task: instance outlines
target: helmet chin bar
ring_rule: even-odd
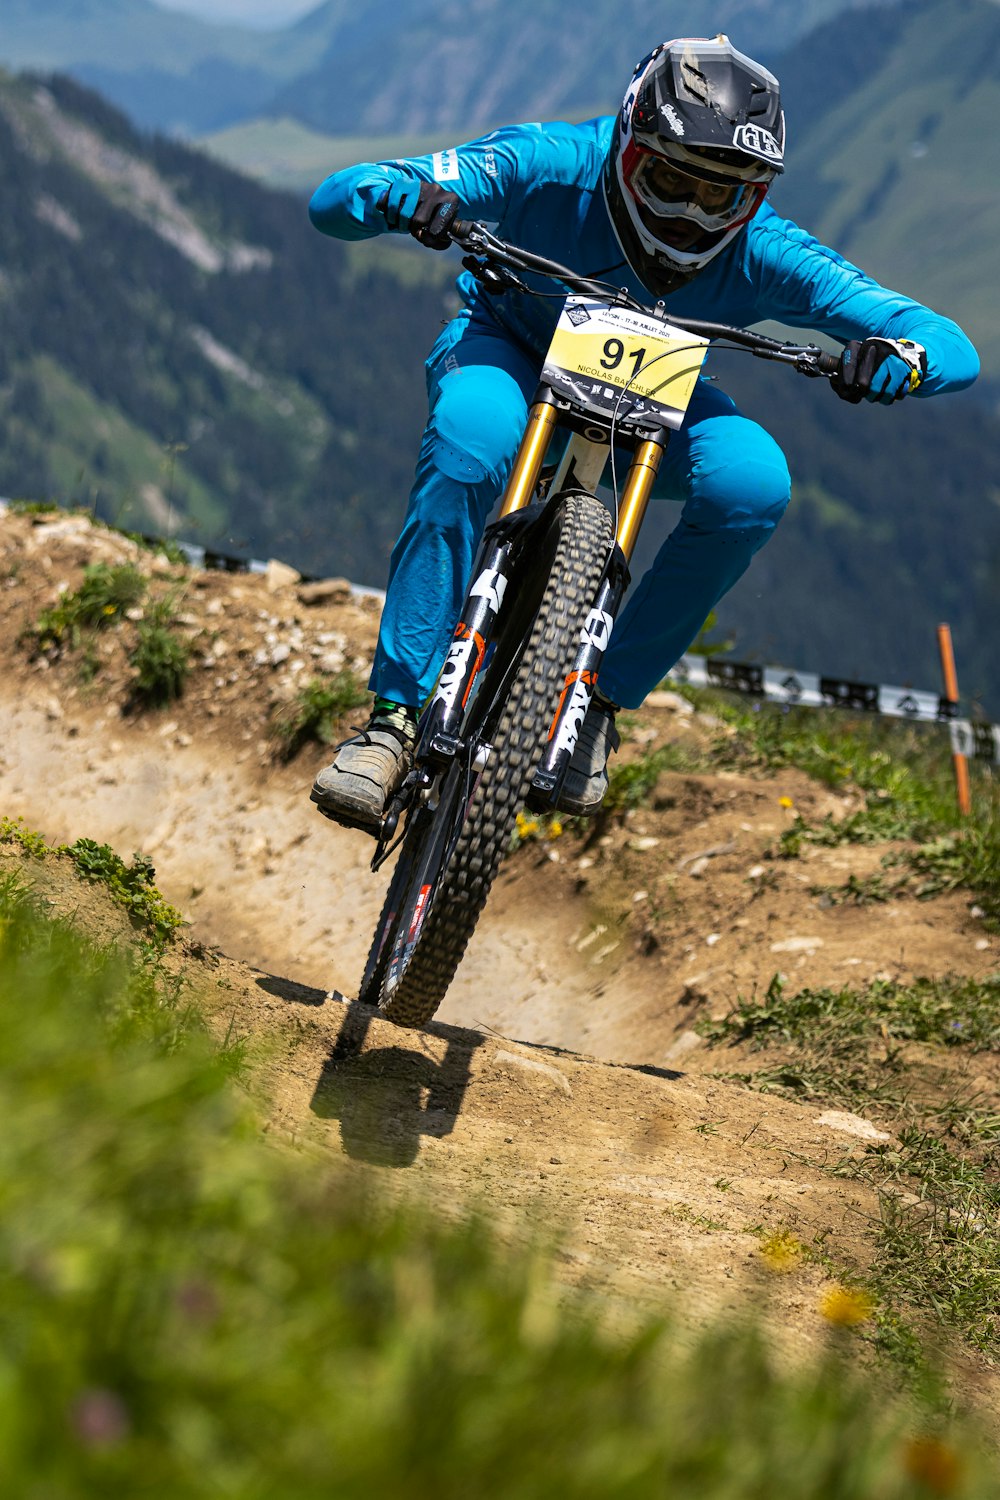
[[[661,238],[652,228],[644,222],[638,207],[630,199],[625,202],[626,213],[645,257],[652,257],[657,264],[670,266],[685,279],[697,272],[724,249],[756,214],[764,200],[767,190],[765,185],[757,191],[748,209],[737,221],[713,230],[706,229],[696,218],[683,215],[672,216],[667,222],[689,223],[701,232],[691,247],[676,246]]]

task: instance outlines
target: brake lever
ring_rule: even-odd
[[[487,291],[498,292],[509,290],[528,291],[527,285],[508,268],[499,266],[472,255],[463,257],[462,264]]]
[[[830,377],[836,373],[839,368],[839,358],[815,345],[809,345],[794,362],[797,371],[811,378]]]

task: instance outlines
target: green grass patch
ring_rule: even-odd
[[[42,836],[26,827],[22,818],[13,820],[3,815],[0,819],[0,843],[14,843],[33,858],[41,858],[47,853],[51,851]]]
[[[24,632],[21,639],[38,652],[57,657],[65,650],[79,650],[78,675],[83,683],[90,684],[102,669],[95,643],[99,631],[126,621],[134,626],[127,659],[134,673],[130,688],[131,708],[160,708],[181,697],[190,669],[191,643],[172,626],[176,587],[168,596],[153,598],[146,576],[132,564],[99,563],[86,567],[80,589],[66,593],[53,608],[43,611],[34,626]]]
[[[58,514],[61,509],[55,501],[43,501],[31,500],[23,499],[14,499],[9,502],[9,508],[12,514],[31,516]]]
[[[760,1005],[741,1000],[727,1018],[698,1027],[712,1045],[747,1042],[755,1049],[779,1048],[780,1062],[739,1075],[749,1086],[865,1113],[874,1107],[880,1123],[896,1139],[870,1145],[826,1167],[838,1175],[866,1181],[878,1194],[879,1220],[873,1227],[876,1253],[870,1286],[885,1309],[885,1344],[910,1359],[912,1352],[902,1334],[910,1310],[953,1331],[973,1347],[995,1358],[1000,1352],[1000,1302],[996,1267],[1000,1264],[1000,1114],[994,1097],[973,1097],[950,1082],[944,1058],[955,1049],[996,1053],[1000,1048],[1000,974],[978,981],[958,977],[904,983],[875,981],[862,989],[806,989],[792,995],[776,976]]]
[[[918,1306],[960,1334],[973,1347],[994,1358],[1000,1346],[1000,1302],[997,1295],[1000,1202],[995,1151],[989,1152],[987,1161],[973,1161],[956,1151],[948,1141],[918,1125],[903,1129],[897,1148],[871,1148],[861,1163],[852,1163],[843,1174],[871,1184],[879,1193],[877,1285],[882,1297],[896,1306]],[[910,1192],[917,1202],[896,1192],[899,1187]],[[1000,1139],[1000,1131],[994,1131],[993,1143]]]
[[[919,830],[957,822],[949,743],[941,727],[886,719],[875,715],[855,716],[841,710],[785,709],[775,705],[736,703],[720,694],[699,695],[728,727],[728,733],[719,737],[712,749],[714,763],[738,770],[775,772],[793,766],[833,789],[859,789],[877,818],[892,814],[896,827],[911,830],[887,836],[919,837]]]
[[[13,843],[34,859],[41,860],[49,856],[64,856],[72,862],[80,876],[91,883],[104,886],[113,902],[127,912],[138,933],[149,945],[147,951],[162,952],[173,935],[184,923],[183,915],[166,901],[155,885],[155,869],[149,857],[136,852],[128,865],[109,845],[86,839],[78,839],[73,844],[52,847],[38,834],[26,828],[23,821],[2,817],[0,821],[0,844]]]
[[[75,649],[80,647],[83,629],[96,630],[116,624],[124,617],[127,610],[136,607],[146,595],[147,579],[133,564],[96,563],[85,568],[82,582],[78,590],[66,592],[55,606],[42,612],[30,634],[40,651],[58,649],[65,645]]]
[[[182,914],[165,900],[155,885],[155,869],[149,857],[136,852],[129,865],[108,845],[88,839],[78,839],[72,845],[61,846],[58,852],[69,857],[83,877],[106,888],[115,903],[125,909],[135,925],[161,950],[184,922]]]
[[[740,998],[735,1008],[723,1020],[702,1022],[698,1030],[713,1045],[749,1041],[762,1048],[774,1041],[808,1044],[815,1056],[837,1056],[843,1048],[878,1037],[887,1042],[913,1041],[1000,1051],[1000,974],[979,981],[958,977],[915,980],[909,983],[875,980],[863,988],[809,989],[787,994],[785,983],[775,975],[761,1004]]]
[[[601,814],[620,813],[651,804],[660,776],[668,771],[683,771],[693,769],[696,763],[689,752],[681,746],[665,745],[649,751],[622,765],[612,765],[609,770],[609,786],[601,808]]]
[[[139,705],[156,708],[164,706],[182,695],[189,671],[191,650],[189,641],[171,627],[172,609],[170,600],[160,600],[148,607],[136,628],[136,642],[129,655],[129,662],[135,673],[131,691],[133,700]]]
[[[274,710],[269,725],[269,735],[280,759],[291,760],[306,743],[331,744],[337,724],[352,710],[365,705],[369,699],[368,692],[351,672],[345,669],[331,678],[315,677],[301,689],[291,701]]]
[[[545,1253],[499,1245],[491,1225],[376,1199],[316,1160],[263,1142],[232,1078],[234,1058],[211,1048],[195,1011],[156,966],[114,948],[95,946],[10,877],[0,883],[0,1201],[0,1330],[0,1407],[6,1488],[11,1495],[237,1497],[324,1500],[370,1495],[496,1496],[703,1500],[786,1495],[792,1500],[906,1500],[946,1493],[960,1500],[985,1500],[997,1491],[996,1465],[965,1428],[930,1425],[927,1414],[900,1404],[858,1371],[846,1330],[833,1326],[818,1359],[789,1373],[753,1332],[720,1326],[692,1338],[637,1313],[628,1332],[613,1327],[601,1305],[558,1290]],[[946,1491],[929,1479],[947,1473]]]

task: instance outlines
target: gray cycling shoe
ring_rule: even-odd
[[[403,710],[390,715],[374,713],[367,726],[338,746],[333,762],[318,774],[309,797],[326,816],[348,825],[377,829],[389,798],[398,790],[412,765],[416,721]]]
[[[583,723],[556,805],[563,812],[581,816],[590,816],[597,812],[608,789],[607,761],[611,753],[619,749],[620,737],[615,726],[616,705],[596,693]]]

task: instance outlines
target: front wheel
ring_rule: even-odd
[[[557,497],[547,507],[543,543],[524,558],[508,584],[507,597],[516,601],[500,620],[495,648],[462,726],[466,749],[440,777],[429,802],[412,811],[373,943],[358,998],[399,1024],[420,1026],[431,1018],[449,986],[477,922],[510,841],[515,821],[543,752],[549,729],[612,546],[610,514],[594,496],[575,492]]]

